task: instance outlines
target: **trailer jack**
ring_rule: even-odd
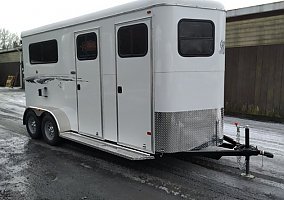
[[[260,150],[258,150],[257,146],[255,147],[251,145],[250,144],[250,136],[249,127],[247,126],[243,128],[245,128],[245,144],[241,144],[233,139],[225,135],[224,135],[223,139],[228,143],[224,143],[222,144],[226,146],[226,144],[232,145],[234,150],[237,152],[241,152],[239,153],[242,154],[237,156],[245,156],[245,173],[240,174],[248,178],[254,178],[254,176],[249,173],[250,171],[250,156],[256,156],[260,155],[265,156],[269,158],[273,158],[275,156],[271,153],[266,151]],[[237,123],[236,125],[238,134],[240,133],[240,129],[241,128]]]
[[[248,126],[244,127],[241,127],[237,125],[236,124],[238,133],[239,133],[240,128],[245,128],[245,144],[242,144],[230,137],[225,135],[224,134],[223,139],[225,142],[221,145],[217,147],[210,147],[200,150],[189,151],[187,152],[186,153],[192,156],[199,156],[212,158],[217,159],[219,159],[224,156],[245,156],[245,171],[242,175],[248,178],[252,178],[255,177],[250,174],[250,156],[256,156],[260,155],[265,156],[269,158],[273,158],[274,156],[273,154],[266,151],[260,150],[255,146],[250,145],[249,135],[250,135]]]

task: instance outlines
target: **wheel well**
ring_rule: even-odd
[[[44,108],[45,107],[40,108],[36,107],[27,107],[23,117],[23,124],[26,125],[26,116],[28,112],[32,110],[38,117],[40,121],[41,121],[44,116],[48,114],[54,119],[60,132],[69,131],[71,130],[71,126],[68,118],[65,112],[57,108],[48,107]]]
[[[54,118],[49,112],[45,111],[40,115],[41,120],[42,119],[47,115],[49,115],[53,118]]]
[[[23,125],[26,125],[26,116],[29,111],[33,111],[36,115],[40,121],[41,122],[44,116],[48,114],[54,118],[52,114],[47,111],[38,110],[33,108],[27,108],[24,113],[23,120]]]

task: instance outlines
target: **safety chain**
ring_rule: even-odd
[[[246,167],[245,159],[242,163],[242,156],[237,156],[237,160],[238,166],[241,171],[244,171],[245,169],[245,165]]]
[[[245,170],[245,169],[246,164],[244,160],[242,163],[242,156],[236,156],[238,166],[241,171]],[[240,129],[244,127],[239,126],[239,123],[235,123],[235,124],[237,128],[236,142],[239,143],[240,143]]]

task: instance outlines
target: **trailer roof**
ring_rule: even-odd
[[[93,13],[70,19],[44,26],[30,30],[22,32],[21,37],[26,37],[32,35],[58,29],[64,28],[75,25],[85,23],[91,21],[105,18],[126,13],[158,6],[169,5],[174,5],[191,7],[220,10],[224,10],[224,6],[220,3],[215,1],[207,0],[138,0],[133,2],[107,9]]]

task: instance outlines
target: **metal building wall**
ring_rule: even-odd
[[[276,119],[284,120],[284,10],[275,11],[250,15],[227,18],[226,61],[225,88],[225,109],[227,113],[235,113],[249,115],[254,115]]]

